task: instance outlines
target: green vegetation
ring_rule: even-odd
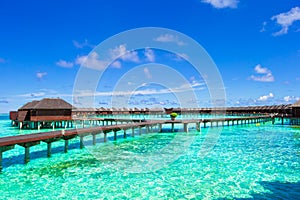
[[[178,114],[174,112],[173,111],[170,115],[171,118],[174,119],[178,116]]]

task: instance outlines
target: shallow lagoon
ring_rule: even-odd
[[[63,153],[63,141],[53,143],[53,153],[51,158],[46,157],[46,144],[44,143],[31,148],[31,160],[29,164],[23,165],[24,148],[16,146],[14,150],[3,152],[3,171],[0,175],[0,189],[1,199],[41,199],[45,198],[54,199],[64,198],[85,199],[89,198],[104,199],[222,199],[297,199],[300,195],[300,129],[287,126],[272,125],[271,123],[258,125],[247,125],[223,128],[222,133],[212,151],[202,159],[199,155],[199,151],[207,136],[207,129],[202,129],[200,133],[192,129],[189,134],[179,132],[173,133],[169,132],[145,134],[133,138],[129,136],[125,139],[120,138],[116,141],[102,142],[102,138],[98,137],[97,146],[91,146],[91,139],[86,141],[86,148],[80,150],[78,138],[71,140],[68,154]],[[9,121],[5,119],[1,119],[1,132],[8,129]]]

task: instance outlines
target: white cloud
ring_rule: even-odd
[[[30,93],[18,95],[21,97],[30,97],[30,98],[34,97],[35,98],[44,96],[47,94],[44,92],[38,92],[34,93]]]
[[[38,72],[37,74],[36,72],[36,77],[40,79],[41,79],[48,74],[46,73],[48,72]]]
[[[144,73],[149,80],[150,78],[151,80],[152,76],[148,68],[146,67],[143,69]]]
[[[276,20],[276,23],[281,26],[281,30],[273,34],[275,36],[284,35],[282,34],[287,34],[290,26],[296,21],[300,20],[300,8],[298,7],[294,7],[296,8],[293,8],[289,11],[285,13],[281,13],[272,17],[271,20]]]
[[[271,71],[267,68],[262,67],[259,63],[254,69],[256,73],[256,74],[260,74],[259,76],[257,75],[252,75],[248,78],[251,80],[261,82],[274,82],[275,80],[274,76],[273,76]]]
[[[99,59],[99,55],[95,52],[93,52],[88,56],[81,56],[77,57],[75,63],[81,65],[85,66],[85,67],[93,69],[102,70],[106,68],[109,63],[108,61],[103,61]]]
[[[207,3],[212,5],[213,7],[218,8],[236,8],[238,3],[240,2],[237,0],[202,0],[203,3]]]
[[[256,73],[261,74],[266,74],[271,73],[269,69],[265,68],[264,68],[259,64],[257,65],[256,66],[254,69]]]
[[[291,96],[286,96],[282,99],[284,99],[284,101],[289,102],[296,101],[300,100],[300,98],[299,97]]]
[[[123,44],[110,50],[110,54],[112,59],[116,59],[119,58],[124,61],[129,61],[138,63],[139,61],[138,53],[135,51],[128,51],[125,44]]]
[[[179,53],[181,54],[171,54],[173,60],[179,62],[184,61],[189,59],[188,55],[184,53]]]
[[[273,93],[269,93],[268,95],[260,96],[258,99],[258,101],[265,101],[269,100],[269,99],[274,97]]]
[[[58,60],[60,61],[56,62],[56,65],[61,66],[59,67],[71,68],[75,65],[74,64],[73,62],[68,62],[64,60]]]
[[[145,55],[146,59],[146,61],[153,62],[155,62],[155,56],[154,51],[149,48],[146,48],[144,55]]]
[[[262,76],[257,76],[251,75],[250,78],[251,80],[261,82],[274,82],[275,79],[274,78],[272,74],[270,73],[267,74]]]
[[[76,59],[75,63],[79,65],[82,65],[88,68],[94,69],[101,70],[105,69],[110,63],[112,67],[117,68],[121,68],[122,66],[121,62],[117,59],[119,59],[123,61],[136,62],[136,63],[140,62],[140,60],[138,56],[138,52],[134,51],[127,51],[125,43],[114,48],[109,50],[107,59],[100,59],[100,57],[97,52],[93,51],[90,55],[78,56]],[[109,62],[113,61],[112,64]]]
[[[76,48],[80,49],[86,47],[94,48],[96,46],[91,44],[90,44],[86,38],[84,41],[85,42],[79,42],[75,40],[73,40],[73,44]]]
[[[75,97],[86,97],[90,96],[101,97],[122,96],[144,95],[150,95],[169,94],[178,93],[190,91],[200,90],[204,90],[206,88],[204,87],[198,87],[205,85],[201,83],[192,83],[190,84],[183,84],[177,87],[160,89],[152,89],[147,88],[142,90],[130,91],[115,91],[103,92],[85,91],[81,91],[75,95],[77,96]],[[59,94],[59,96],[71,96],[74,94]],[[142,86],[147,87],[148,83],[145,83],[140,86]],[[129,82],[127,82],[128,85],[132,85],[135,83]],[[145,70],[145,72],[148,73],[148,69]]]
[[[265,22],[267,21],[263,22],[262,27],[260,31],[261,32],[265,32],[266,30],[267,22]]]
[[[168,43],[175,43],[179,46],[182,46],[186,44],[177,37],[179,36],[175,36],[170,34],[163,34],[165,35],[160,35],[160,36],[154,39],[154,41]]]
[[[120,69],[122,65],[120,61],[116,61],[112,63],[112,67]]]

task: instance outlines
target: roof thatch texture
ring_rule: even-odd
[[[300,107],[300,100],[298,100],[298,101],[291,105],[291,107]]]
[[[58,98],[45,98],[39,101],[33,101],[26,104],[19,109],[19,110],[30,109],[72,109],[72,105],[62,99]]]
[[[34,109],[34,107],[40,102],[36,100],[35,100],[31,102],[29,102],[27,103],[20,108],[18,109],[21,110],[28,109],[26,110],[30,109]]]

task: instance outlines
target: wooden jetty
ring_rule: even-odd
[[[202,124],[204,128],[208,127],[229,126],[272,121],[276,118],[272,116],[267,115],[265,116],[239,117],[240,118],[222,118],[200,119],[178,120],[151,120],[147,121],[136,119],[103,119],[95,118],[83,119],[77,118],[78,121],[82,120],[99,121],[99,125],[93,127],[73,129],[38,133],[6,137],[0,138],[0,172],[2,169],[2,158],[3,152],[14,149],[16,144],[25,148],[24,161],[27,164],[30,160],[30,147],[37,145],[43,142],[47,143],[47,156],[51,158],[51,144],[56,141],[64,140],[64,153],[68,152],[68,144],[69,140],[79,136],[80,140],[80,148],[83,148],[84,136],[92,135],[92,144],[96,145],[96,135],[103,134],[105,143],[107,140],[107,133],[112,132],[114,133],[113,139],[116,140],[118,131],[123,130],[124,138],[128,137],[126,131],[130,129],[132,130],[132,136],[134,136],[135,130],[137,127],[139,130],[139,134],[141,134],[141,129],[145,127],[147,133],[151,132],[154,126],[158,126],[158,133],[162,130],[164,124],[171,124],[172,130],[174,132],[174,124],[183,124],[183,131],[187,133],[189,124],[194,123],[198,131],[200,130]],[[108,122],[122,123],[121,124],[107,125],[103,125]]]

